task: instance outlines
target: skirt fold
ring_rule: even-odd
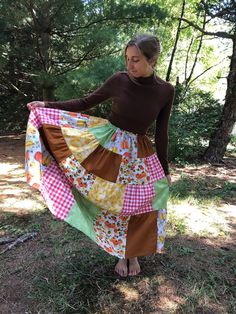
[[[50,211],[57,217],[64,220],[88,236],[107,252],[120,258],[147,255],[163,250],[165,236],[166,210],[169,190],[167,180],[161,165],[148,137],[123,130],[113,125],[107,120],[79,113],[68,112],[55,109],[43,108],[36,108],[31,111],[28,123],[26,137],[26,150],[25,154],[27,182],[40,191]]]

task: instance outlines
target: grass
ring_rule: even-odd
[[[0,225],[0,231],[2,235],[18,235],[32,231],[38,231],[37,237],[0,256],[1,262],[0,277],[2,284],[0,291],[1,300],[0,307],[0,312],[4,314],[4,307],[16,313],[95,313],[99,314],[114,313],[210,313],[219,314],[236,312],[235,296],[236,292],[235,278],[236,272],[235,262],[236,258],[232,228],[236,221],[229,220],[229,215],[219,212],[220,206],[233,203],[236,185],[219,178],[195,177],[188,175],[183,175],[174,184],[171,192],[169,216],[166,245],[167,254],[141,257],[140,262],[143,270],[142,275],[133,278],[129,277],[124,280],[117,277],[113,271],[116,259],[102,251],[84,235],[63,222],[53,219],[47,210],[19,215],[15,213],[3,213]],[[202,218],[206,220],[206,227],[197,230],[193,228],[202,222]]]
[[[224,179],[217,178],[213,177],[211,178],[207,177],[193,178],[189,176],[184,174],[179,178],[178,182],[174,183],[171,189],[171,194],[170,199],[172,203],[177,203],[186,200],[195,204],[200,204],[204,205],[204,204],[208,205],[212,202],[218,205],[220,201],[225,200],[232,197],[236,195],[236,183],[229,182]]]

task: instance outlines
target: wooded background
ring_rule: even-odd
[[[35,100],[59,100],[83,97],[98,87],[114,72],[125,69],[123,50],[128,40],[137,33],[152,33],[159,37],[162,44],[162,52],[157,65],[157,74],[176,86],[176,96],[170,122],[170,139],[169,154],[170,160],[178,162],[203,158],[208,161],[218,163],[222,161],[229,143],[235,147],[236,140],[233,131],[236,118],[236,0],[209,1],[189,0],[149,0],[145,1],[131,0],[113,0],[109,1],[95,0],[73,0],[69,1],[59,0],[0,0],[0,133],[25,131],[28,115],[25,103]],[[110,101],[92,109],[91,114],[107,117],[110,106]],[[149,134],[154,132],[152,127]]]

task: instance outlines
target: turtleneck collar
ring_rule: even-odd
[[[134,81],[138,83],[138,84],[145,85],[151,85],[155,82],[154,71],[150,76],[144,77],[133,77]]]
[[[134,79],[141,84],[145,85],[149,85],[154,83],[155,78],[154,77],[154,71],[150,76],[144,77],[138,77]]]

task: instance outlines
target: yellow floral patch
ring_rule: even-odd
[[[80,163],[85,159],[96,149],[99,144],[99,143],[96,139],[93,134],[92,134],[87,130],[82,130],[64,127],[61,128],[65,140],[70,150],[74,156]]]
[[[38,131],[34,125],[30,123],[28,123],[27,128],[27,134],[29,134],[33,135],[37,134]]]
[[[108,120],[106,119],[101,118],[92,116],[91,115],[88,121],[88,127],[90,128],[98,126],[100,126],[104,125],[108,123]]]
[[[123,202],[125,191],[126,186],[121,184],[110,182],[97,177],[92,187],[89,192],[88,197],[89,200],[98,206],[106,210],[111,213],[116,214],[117,214],[121,213],[123,205]]]

